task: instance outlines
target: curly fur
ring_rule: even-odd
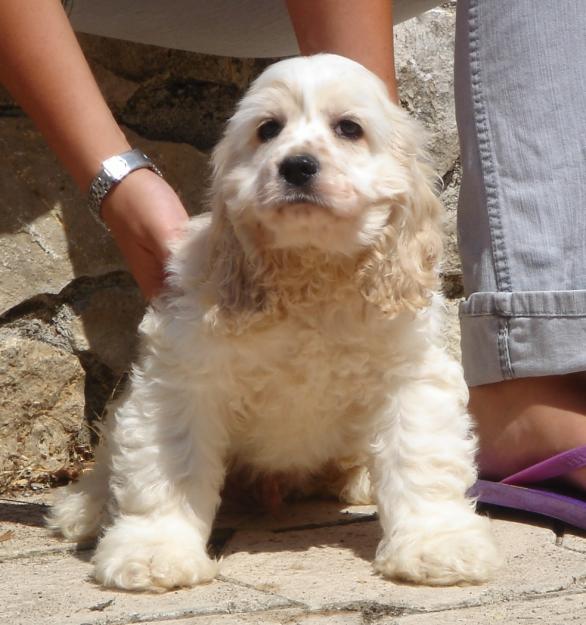
[[[433,178],[420,145],[422,133],[401,109],[391,103],[381,82],[358,64],[332,54],[281,61],[259,77],[240,104],[214,154],[211,213],[194,219],[171,261],[168,290],[152,304],[141,325],[142,355],[133,372],[129,392],[112,411],[96,469],[67,491],[53,510],[49,524],[73,540],[103,530],[94,559],[96,580],[107,586],[155,591],[211,580],[217,568],[205,550],[227,469],[231,467],[254,477],[275,476],[307,493],[319,475],[320,487],[356,503],[376,499],[384,535],[376,555],[375,569],[387,576],[428,584],[475,583],[487,579],[499,562],[486,519],[477,516],[466,492],[475,480],[475,442],[466,408],[467,392],[459,365],[446,354],[442,339],[443,301],[437,292],[441,209],[433,188]],[[294,197],[278,168],[284,157],[310,153],[321,165],[307,188]],[[272,139],[260,142],[256,130],[267,118],[279,120],[283,129]],[[359,122],[364,134],[352,139],[339,134],[340,118]]]

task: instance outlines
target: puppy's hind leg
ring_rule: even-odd
[[[215,575],[218,566],[207,554],[206,547],[216,509],[219,503],[219,493],[224,475],[223,461],[225,440],[222,423],[204,404],[204,400],[194,392],[192,381],[184,379],[178,370],[169,371],[157,366],[153,375],[137,374],[129,399],[116,413],[112,441],[112,470],[111,485],[115,501],[114,520],[99,542],[94,558],[95,578],[104,585],[133,590],[162,590],[192,585],[211,580]]]
[[[328,468],[323,478],[324,482],[324,486],[321,490],[325,494],[332,495],[342,502],[352,505],[367,505],[375,503],[371,481],[365,458],[361,457],[350,460],[345,459],[334,463],[332,469]]]
[[[63,535],[66,539],[79,542],[97,536],[101,528],[108,522],[108,511],[110,467],[110,450],[105,437],[96,451],[95,464],[91,470],[83,474],[79,481],[61,489],[46,519],[47,525],[50,529]]]
[[[384,533],[376,555],[375,568],[384,575],[424,584],[437,585],[484,582],[494,573],[500,562],[487,519],[475,514],[473,501],[465,496],[476,477],[474,462],[475,444],[466,408],[467,390],[458,364],[438,350],[427,359],[428,365],[418,378],[400,382],[379,425],[379,430],[373,444],[372,472],[380,518]]]
[[[352,505],[366,505],[374,503],[374,496],[371,482],[369,472],[366,466],[355,466],[348,470],[343,487],[339,493],[339,499],[342,501]]]

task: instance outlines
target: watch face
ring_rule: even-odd
[[[104,172],[108,175],[113,179],[117,181],[121,180],[128,172],[130,168],[128,164],[125,159],[119,156],[115,156],[106,160],[103,164]]]

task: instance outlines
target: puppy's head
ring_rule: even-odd
[[[361,65],[343,57],[323,54],[286,60],[269,67],[254,83],[239,105],[214,153],[214,180],[212,194],[216,221],[227,222],[245,251],[282,250],[312,248],[331,254],[363,258],[364,294],[371,299],[389,298],[388,287],[381,284],[384,276],[393,276],[394,290],[421,290],[429,281],[422,275],[431,271],[438,252],[438,236],[425,236],[437,230],[438,205],[430,184],[428,171],[420,158],[421,132],[405,113],[390,101],[384,84]],[[370,277],[371,272],[382,274]]]

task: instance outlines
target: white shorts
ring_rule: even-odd
[[[74,28],[80,32],[166,47],[216,55],[252,58],[289,56],[299,54],[297,43],[289,18],[284,0],[215,0],[205,2],[190,0],[62,0]],[[440,0],[395,0],[393,10],[395,24],[440,4]]]

